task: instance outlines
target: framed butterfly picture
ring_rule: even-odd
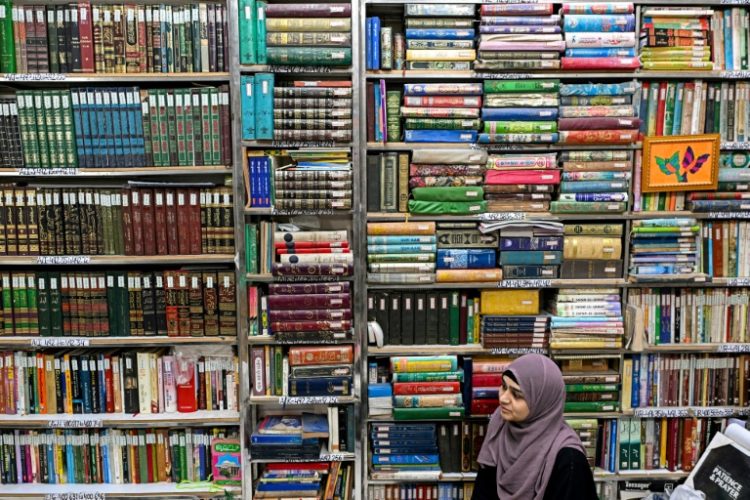
[[[720,156],[720,136],[716,134],[655,137],[645,137],[643,144],[643,158],[641,192],[701,191],[716,190],[718,183],[718,175]]]

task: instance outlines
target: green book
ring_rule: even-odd
[[[555,93],[559,91],[560,87],[560,80],[484,80],[484,93],[520,93],[543,92]]]
[[[619,470],[629,470],[631,461],[630,458],[630,419],[623,419],[620,421],[619,432],[620,464],[619,465]]]
[[[352,60],[352,52],[351,48],[318,47],[293,47],[285,46],[283,47],[269,47],[265,49],[267,61],[267,64],[280,65],[310,65],[333,66],[347,66],[351,64]]]
[[[257,48],[256,41],[258,25],[257,24],[257,9],[256,0],[239,0],[239,43],[240,47],[239,54],[240,64],[252,65],[257,63]]]
[[[285,382],[283,375],[283,367],[284,355],[282,346],[274,346],[274,369],[273,373],[275,390],[275,395],[279,396],[283,395],[283,387]]]
[[[192,124],[194,140],[192,145],[195,159],[194,162],[195,165],[205,165],[203,149],[202,134],[201,95],[196,89],[191,89],[191,100]]]
[[[445,119],[437,118],[407,118],[404,124],[405,128],[413,130],[479,130],[481,126],[481,121],[477,119],[466,118],[468,119],[452,118]]]
[[[629,442],[630,452],[629,456],[630,460],[630,469],[637,470],[641,468],[641,429],[642,427],[640,419],[632,418],[630,422]]]
[[[38,272],[36,278],[36,289],[37,311],[37,315],[39,327],[39,334],[43,337],[48,337],[52,335],[52,331],[50,321],[50,308],[49,279],[48,272]]]
[[[178,153],[177,130],[177,121],[174,90],[166,90],[167,132],[167,136],[170,165],[179,165]]]
[[[138,442],[138,454],[140,482],[148,482],[148,460],[147,453],[146,436],[146,432],[144,429],[140,429],[137,436]]]
[[[45,114],[47,109],[51,108],[51,99],[49,93],[45,91],[32,91],[33,99],[33,110],[35,119],[37,134],[36,138],[39,147],[40,165],[44,168],[50,168],[51,164],[50,155],[48,133],[46,125],[46,119]]]
[[[572,393],[589,392],[611,392],[619,390],[618,384],[565,384],[566,392]]]
[[[256,6],[256,30],[255,34],[256,46],[256,56],[257,64],[268,64],[268,58],[266,42],[267,29],[266,28],[266,18],[265,14],[267,6],[267,2],[263,1],[257,1]]]
[[[78,163],[77,158],[77,152],[75,140],[75,134],[73,122],[71,100],[69,91],[61,91],[60,99],[63,137],[64,145],[63,149],[65,153],[65,166],[73,168],[77,167]]]
[[[619,411],[619,402],[599,401],[595,401],[591,402],[566,402],[564,408],[564,412],[610,412]]]
[[[557,123],[553,121],[484,121],[484,132],[491,134],[520,133],[552,133],[557,132]]]
[[[27,289],[26,287],[28,310],[27,320],[28,328],[28,334],[32,336],[39,336],[40,332],[40,324],[38,306],[38,295],[35,275],[32,273],[27,273],[26,278]]]
[[[451,293],[451,299],[449,307],[449,316],[450,320],[449,335],[449,345],[459,345],[460,327],[460,296],[459,292],[455,291]]]
[[[180,469],[180,481],[184,481],[188,480],[187,456],[186,441],[186,433],[181,433],[179,437],[179,447]]]
[[[671,135],[674,118],[674,113],[676,94],[676,83],[670,82],[667,86],[667,91],[665,103],[665,109],[663,129],[663,135]]]
[[[464,372],[461,370],[454,370],[456,371],[436,372],[401,372],[393,373],[392,376],[393,382],[428,382],[451,381],[456,381],[463,382],[464,378]]]
[[[401,118],[400,114],[401,92],[397,90],[386,92],[386,106],[387,128],[387,141],[392,142],[397,142],[401,140]]]
[[[257,224],[246,224],[245,229],[246,266],[246,272],[256,274],[258,271],[257,242],[258,235],[257,232]]]
[[[48,273],[49,301],[49,316],[50,332],[51,336],[63,336],[63,321],[62,306],[61,283],[61,278],[59,273],[54,273]]]
[[[211,134],[211,158],[210,165],[221,165],[221,140],[220,117],[220,94],[217,88],[208,88],[210,100],[210,112]]]
[[[395,420],[425,420],[448,419],[459,419],[464,417],[465,411],[464,407],[437,407],[433,408],[393,408],[393,416]]]
[[[185,145],[186,138],[185,131],[186,127],[185,112],[185,97],[183,89],[174,89],[175,112],[177,123],[176,127],[177,147],[177,153],[178,165],[183,166],[190,165],[187,161],[187,154],[186,147],[179,147],[180,144]]]
[[[56,125],[56,119],[59,115],[60,107],[60,97],[58,91],[47,91],[44,96],[44,103],[46,110],[44,117],[44,124],[47,136],[42,139],[46,142],[49,151],[50,167],[55,168],[63,167],[63,161],[60,161],[61,153],[61,145],[58,141]]]
[[[16,336],[17,335],[28,335],[28,310],[27,295],[25,290],[26,286],[25,276],[16,274],[12,275],[12,285],[13,289],[12,296],[13,309],[15,317],[14,326]]]
[[[12,9],[13,5],[11,0],[2,0],[0,3],[0,72],[5,73],[16,73],[15,40],[13,29]]]
[[[2,301],[3,317],[2,315],[4,335],[9,336],[14,335],[14,319],[13,300],[12,296],[13,292],[11,284],[11,278],[9,273],[2,273]]]

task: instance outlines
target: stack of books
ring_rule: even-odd
[[[385,383],[368,383],[368,417],[375,417],[382,416],[387,418],[392,415],[393,407],[393,396],[391,384]]]
[[[750,248],[746,245],[750,223],[743,221],[704,221],[701,228],[702,258],[702,271],[713,277],[750,277]]]
[[[554,143],[558,141],[557,124],[560,84],[559,80],[531,80],[516,81],[508,80],[485,80],[484,85],[484,104],[482,109],[483,131],[479,136],[479,143]]]
[[[562,5],[563,21],[563,29],[565,33],[566,53],[561,62],[562,69],[582,70],[637,69],[640,65],[635,53],[636,42],[634,4],[628,3],[591,2],[593,3],[567,3]]]
[[[541,349],[546,350],[549,346],[549,317],[545,315],[521,315],[509,316],[508,315],[481,315],[481,338],[483,347],[489,349]]]
[[[620,375],[617,365],[619,357],[605,357],[594,355],[578,355],[560,359],[560,367],[566,387],[566,400],[564,409],[566,413],[616,412],[620,410]]]
[[[257,37],[264,37],[258,50],[259,62],[274,65],[299,65],[350,66],[352,61],[351,12],[351,5],[343,3],[317,3],[311,4],[273,3],[265,6],[265,33],[258,33]],[[265,49],[265,58],[262,50]]]
[[[405,31],[406,45],[406,70],[442,70],[465,71],[470,70],[473,62],[476,58],[475,41],[475,31],[473,27],[456,27],[455,18],[460,21],[473,20],[475,9],[474,4],[405,4],[404,9],[406,26],[419,25],[420,27],[407,27]],[[420,21],[424,18],[429,19],[426,23]]]
[[[438,244],[436,281],[441,282],[459,282],[466,279],[475,280],[483,276],[482,280],[491,280],[500,277],[495,268],[498,242],[497,233],[482,234],[477,228],[476,223],[459,223],[439,222],[437,232]]]
[[[244,175],[248,206],[257,208],[272,207],[281,210],[348,210],[352,209],[352,167],[350,150],[338,148],[314,148],[288,151],[288,155],[263,155],[248,151],[247,164]]]
[[[273,105],[270,112],[273,116],[273,139],[280,141],[317,141],[350,142],[352,138],[352,118],[329,117],[327,112],[312,111],[314,110],[341,109],[352,110],[352,87],[349,81],[303,81],[292,82],[286,86],[277,85],[273,86]],[[267,115],[269,110],[264,110],[263,115]],[[305,116],[299,118],[293,115]]]
[[[501,268],[505,279],[530,278],[536,278],[553,279],[559,277],[559,269],[563,256],[563,224],[554,222],[530,221],[526,222],[507,222],[499,230],[500,240],[499,244]]]
[[[494,356],[496,357],[464,358],[464,368],[467,379],[464,391],[467,395],[465,399],[470,402],[469,410],[472,417],[492,415],[499,406],[498,388],[502,385],[502,375],[513,359]]]
[[[549,306],[552,316],[550,345],[552,349],[573,349],[618,348],[622,347],[622,338],[624,334],[624,325],[621,300],[618,289],[594,289],[560,289]]]
[[[715,69],[722,69],[730,71],[747,70],[750,65],[747,52],[748,38],[747,27],[750,23],[750,13],[746,8],[734,7],[728,9],[715,11],[711,18],[712,33],[713,59],[715,63]]]
[[[566,424],[572,428],[582,442],[587,460],[591,468],[596,467],[598,429],[599,425],[597,419],[585,419],[565,418]],[[573,391],[569,389],[577,389],[579,384],[565,386],[569,393]]]
[[[315,459],[320,456],[321,449],[329,436],[329,428],[326,416],[310,413],[304,413],[300,415],[274,415],[264,417],[252,433],[250,441],[250,452],[254,459],[273,460],[296,460]],[[264,490],[272,486],[261,483]]]
[[[691,277],[700,271],[701,265],[701,249],[699,245],[701,226],[695,219],[683,218],[661,219],[641,220],[633,221],[631,246],[629,275],[637,279],[657,279],[661,276],[677,277],[687,275]]]
[[[323,482],[323,475],[328,472],[329,463],[275,463],[267,464],[259,478],[254,493],[254,498],[277,498],[281,495],[293,495],[300,498],[319,498],[321,493],[321,486]],[[310,467],[319,465],[320,467]]]
[[[271,266],[271,273],[275,276],[349,276],[353,274],[353,264],[350,256],[343,256],[351,253],[347,230],[295,231],[278,231],[278,226],[272,225],[273,237],[268,239],[264,233],[261,237],[261,243],[267,245],[271,242],[273,251],[268,253],[276,257]],[[268,232],[268,225],[264,223],[261,227],[263,233]]]
[[[427,380],[403,382],[398,381],[398,377],[394,377],[393,384],[394,405],[393,412],[394,419],[399,420],[444,419],[460,418],[464,416],[464,405],[460,381],[448,380],[458,369],[458,361],[456,355],[446,355],[442,356],[422,356],[390,357],[390,368],[393,375],[402,374],[406,375],[428,373],[438,374],[437,376],[425,377]],[[419,379],[421,375],[414,375],[414,379]]]
[[[474,143],[477,141],[477,131],[480,127],[479,113],[482,103],[482,85],[477,83],[430,83],[426,84],[404,84],[404,99],[401,114],[405,119],[404,142]]]
[[[350,344],[340,346],[317,346],[291,347],[288,352],[289,377],[288,382],[289,387],[288,396],[350,396],[353,392],[353,369],[352,364],[354,359],[353,348]]]
[[[565,48],[560,23],[560,16],[554,13],[554,4],[529,4],[481,5],[479,59],[475,65],[476,69],[495,71],[516,70],[541,70],[558,69],[560,65],[560,54]]]
[[[631,172],[633,152],[624,150],[588,150],[584,151],[562,151],[562,163],[563,169],[559,198],[551,203],[551,211],[555,213],[589,213],[623,212],[627,209],[629,194],[629,182],[632,176]]]
[[[711,19],[714,15],[714,10],[707,8],[662,7],[648,7],[641,11],[641,28],[639,44],[641,52],[641,60],[643,68],[649,70],[711,70],[715,68],[715,56],[712,60],[712,43],[716,52],[717,48],[713,41],[720,41],[724,34],[714,35]]]
[[[456,274],[463,274],[463,271],[475,269],[491,269],[496,267],[496,247],[486,248],[474,248],[474,244],[467,247],[463,242],[455,245],[448,243],[441,244],[437,250],[436,268],[439,270],[449,270],[456,271]]]
[[[268,295],[261,296],[262,331],[264,335],[272,335],[280,341],[327,341],[350,339],[352,329],[351,292],[349,282],[333,282],[335,283],[285,284],[269,284]]]
[[[632,103],[633,96],[637,89],[637,84],[630,82],[624,83],[584,84],[563,84],[560,88],[561,98],[578,98],[576,99],[566,99],[566,103],[560,107],[560,118],[558,123],[560,144],[598,144],[602,145],[631,144],[637,141],[640,122],[636,115],[636,110]],[[610,103],[630,100],[631,104],[612,104]]]
[[[559,182],[560,174],[557,169],[557,154],[553,153],[532,154],[490,155],[487,161],[484,185],[485,199],[488,203],[488,211],[493,212],[521,210],[525,212],[542,211],[548,210],[555,187]]]
[[[372,445],[371,464],[372,472],[401,472],[440,471],[440,456],[438,452],[438,437],[436,431],[436,424],[398,423],[374,423],[371,428],[370,439]]]
[[[415,223],[368,223],[368,244],[367,248],[368,260],[368,282],[373,283],[433,283],[435,278],[436,242],[434,222],[417,222]]]
[[[560,277],[564,279],[600,279],[604,278],[617,279],[622,278],[623,265],[622,258],[622,240],[623,226],[618,224],[566,224],[565,228],[564,247],[564,259],[561,270]]]

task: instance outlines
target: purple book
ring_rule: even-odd
[[[313,294],[311,295],[301,295],[297,296],[291,295],[272,295],[267,297],[267,306],[269,310],[282,309],[302,310],[311,309],[342,309],[351,307],[351,299],[349,294]]]
[[[322,276],[349,276],[353,274],[353,265],[341,264],[298,264],[274,263],[272,267],[272,274],[275,276],[303,276],[307,277]]]
[[[561,131],[576,130],[626,130],[639,129],[641,122],[640,118],[631,117],[584,117],[582,118],[560,118],[558,121],[558,128]]]
[[[525,26],[491,25],[480,25],[480,33],[489,34],[557,34],[562,32],[560,26],[546,26],[542,25],[532,26]]]
[[[350,309],[301,309],[285,310],[275,309],[268,312],[269,321],[273,322],[278,321],[318,321],[322,320],[331,321],[350,320],[352,316]]]
[[[312,294],[329,294],[350,293],[350,282],[332,282],[330,283],[302,283],[280,284],[269,284],[269,295],[289,295]]]
[[[326,17],[351,17],[351,4],[337,3],[285,3],[271,4],[270,2],[266,8],[266,16],[270,18],[277,17],[289,18]]]

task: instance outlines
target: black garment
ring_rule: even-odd
[[[552,472],[547,485],[543,499],[548,500],[598,500],[597,496],[593,476],[587,460],[584,454],[575,448],[562,448],[557,455]],[[496,467],[480,466],[481,468],[476,478],[472,500],[498,500],[497,490]]]

